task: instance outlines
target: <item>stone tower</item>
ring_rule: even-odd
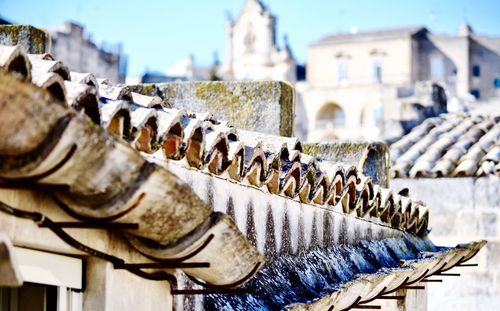
[[[285,80],[291,82],[296,82],[296,62],[292,55],[287,42],[284,42],[284,48],[280,49],[277,44],[276,35],[276,17],[270,13],[260,0],[247,0],[239,16],[235,22],[230,17],[227,25],[227,40],[225,62],[221,74],[227,79],[246,80],[250,79],[255,80]]]

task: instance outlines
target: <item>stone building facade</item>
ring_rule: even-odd
[[[446,103],[451,101],[460,102],[473,100],[472,96],[479,100],[489,99],[500,94],[500,39],[475,34],[469,25],[463,24],[455,36],[433,34],[424,27],[414,27],[348,34],[337,34],[325,37],[310,45],[307,67],[307,83],[297,87],[307,116],[301,122],[308,124],[308,139],[314,141],[341,138],[368,138],[377,139],[400,135],[406,131],[399,121],[410,121],[418,112],[431,108],[437,113],[446,111]]]
[[[67,22],[62,29],[51,31],[52,42],[51,53],[54,57],[62,61],[69,66],[76,72],[92,72],[98,77],[105,77],[114,83],[125,82],[127,59],[123,53],[120,45],[114,46],[108,49],[98,46],[93,42],[89,38],[85,33],[83,26],[77,24],[72,22]]]

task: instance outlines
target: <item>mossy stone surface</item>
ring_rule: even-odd
[[[127,85],[130,89],[133,92],[148,96],[160,96],[161,94],[156,84],[152,83],[141,83],[143,84]]]
[[[158,84],[144,84],[131,86],[133,91],[146,95],[158,95],[174,108],[183,109],[194,112],[211,112],[217,119],[229,121],[236,126],[242,129],[289,137],[293,136],[296,95],[293,86],[285,82],[277,81],[254,81],[234,82],[219,81],[215,82],[177,82]]]
[[[11,46],[15,45],[19,45],[23,46],[28,53],[33,54],[41,54],[50,52],[50,47],[51,41],[49,33],[45,31],[35,27],[27,25],[0,25],[0,44],[5,45]]]
[[[388,146],[384,143],[380,142],[348,141],[340,141],[332,143],[306,143],[302,145],[304,153],[324,160],[339,162],[343,162],[357,167],[364,175],[369,176],[373,179],[375,183],[385,187],[389,186],[390,155]]]

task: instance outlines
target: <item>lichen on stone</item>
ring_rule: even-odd
[[[294,135],[295,124],[296,96],[295,90],[293,86],[286,82],[280,82],[281,90],[280,104],[281,110],[280,135],[290,137]]]
[[[25,25],[2,25],[0,28],[0,44],[7,45],[20,45],[24,47],[28,53],[37,54],[41,54],[49,52],[50,48],[50,35],[45,31],[31,26]]]
[[[217,119],[229,121],[236,126],[242,129],[251,130],[276,135],[293,136],[293,124],[295,100],[295,92],[292,86],[284,82],[272,81],[263,81],[225,82],[217,81],[215,82],[178,82],[161,84],[157,86],[163,99],[173,107],[179,109],[184,109],[195,112],[211,112]]]
[[[346,163],[357,167],[362,171],[364,175],[369,176],[378,184],[387,187],[389,186],[389,150],[386,144],[380,142],[346,141],[341,141],[330,143],[313,143],[303,144],[303,152],[317,158],[326,160]]]
[[[127,85],[130,89],[133,92],[148,96],[157,96],[158,92],[158,90],[155,83],[142,83],[141,84],[129,85]]]

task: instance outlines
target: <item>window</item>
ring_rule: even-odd
[[[348,76],[347,75],[347,61],[344,59],[340,59],[338,65],[338,84],[341,85],[345,84],[347,81]]]
[[[480,99],[480,91],[476,89],[472,89],[470,93],[477,99]]]
[[[33,311],[58,311],[58,303],[57,286],[49,286],[32,283],[25,283],[21,288],[0,288],[0,310]],[[62,307],[61,310],[65,310]]]
[[[500,89],[500,78],[495,78],[494,81],[494,86],[496,89]]]
[[[317,115],[316,122],[316,129],[321,130],[331,128],[341,128],[345,127],[345,116],[344,112],[338,105],[333,103],[329,103],[321,108]]]
[[[444,76],[444,65],[443,58],[440,56],[435,56],[437,57],[432,57],[430,61],[430,65],[431,79],[434,80],[442,80]]]
[[[83,306],[82,301],[82,281],[83,263],[81,259],[24,248],[14,247],[13,249],[16,255],[18,267],[24,282],[23,286],[16,288],[0,288],[0,311],[56,311],[60,310],[71,311],[81,311]]]
[[[380,61],[378,60],[374,60],[373,63],[373,79],[375,83],[381,83],[382,81],[382,66]]]
[[[472,76],[475,77],[480,77],[480,66],[476,64],[477,65],[473,65],[472,70]]]

